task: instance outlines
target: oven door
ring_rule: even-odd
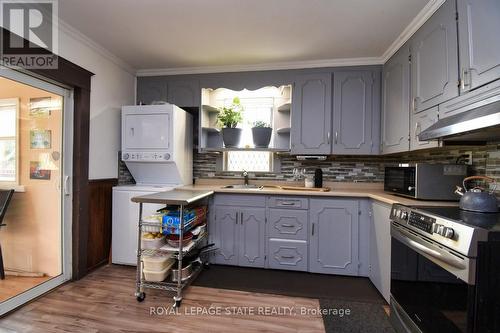
[[[403,331],[428,332],[472,332],[473,322],[474,286],[473,282],[474,276],[473,272],[475,263],[468,258],[458,256],[451,251],[442,247],[430,240],[392,221],[391,228],[391,301],[391,321],[396,321],[395,329],[403,327]],[[473,280],[465,282],[464,278]],[[462,278],[457,278],[458,274]]]
[[[384,189],[386,192],[390,192],[411,197],[415,197],[416,190],[415,192],[416,167],[385,167],[384,185]]]

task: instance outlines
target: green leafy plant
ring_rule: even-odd
[[[242,106],[238,97],[234,97],[232,103],[229,107],[220,107],[219,112],[217,116],[218,122],[224,127],[231,128],[235,128],[243,119],[242,114],[244,110]]]
[[[253,124],[253,128],[269,128],[271,127],[270,124],[263,121],[255,121]]]

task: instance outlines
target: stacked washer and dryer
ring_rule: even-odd
[[[112,262],[116,264],[137,265],[137,240],[139,209],[137,203],[133,203],[130,199],[135,196],[170,190],[183,185],[192,184],[192,167],[193,141],[192,116],[185,111],[174,105],[168,104],[156,105],[123,106],[121,116],[122,135],[121,140],[121,159],[126,165],[135,180],[136,184],[117,186],[113,188],[112,226]],[[152,214],[164,206],[152,204],[145,204],[143,208],[143,217]]]

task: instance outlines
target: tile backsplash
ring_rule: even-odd
[[[294,168],[305,168],[307,173],[313,174],[315,168],[322,168],[325,181],[342,182],[361,182],[382,183],[384,178],[384,167],[391,164],[400,163],[426,162],[437,163],[456,163],[457,159],[466,152],[472,151],[473,163],[469,171],[471,175],[488,175],[500,183],[500,143],[496,142],[483,146],[455,146],[409,152],[380,156],[329,156],[326,161],[297,161],[294,156],[286,155],[279,155],[280,172],[258,173],[250,173],[250,179],[293,180],[292,172]],[[241,173],[221,171],[218,165],[218,153],[199,153],[195,149],[193,157],[193,172],[194,178],[241,178]],[[133,178],[128,171],[124,163],[119,161],[119,184],[128,184],[133,183]]]

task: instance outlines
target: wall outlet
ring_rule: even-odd
[[[473,161],[473,155],[472,151],[468,151],[463,154],[464,158],[463,159],[465,163],[465,164],[470,165],[472,165]]]

